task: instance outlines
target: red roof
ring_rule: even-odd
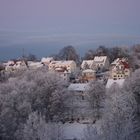
[[[128,63],[124,61],[120,61],[122,62],[120,63],[124,65],[124,68],[130,68]]]

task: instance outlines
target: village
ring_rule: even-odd
[[[11,60],[6,63],[2,63],[5,69],[0,73],[15,73],[19,71],[32,70],[39,70],[44,68],[45,69],[49,72],[51,72],[55,73],[68,84],[68,89],[70,93],[71,91],[72,97],[73,98],[69,98],[69,102],[68,106],[72,107],[71,108],[71,109],[67,116],[69,116],[64,120],[70,120],[71,123],[75,120],[79,122],[80,121],[83,123],[90,123],[95,121],[95,119],[93,119],[91,111],[87,111],[89,108],[87,93],[90,88],[90,82],[94,81],[103,83],[107,89],[111,87],[114,83],[121,87],[124,83],[125,79],[131,75],[132,70],[129,66],[128,59],[126,58],[118,58],[114,60],[110,65],[109,60],[110,59],[106,56],[95,56],[93,60],[83,60],[81,64],[77,66],[76,62],[72,60],[67,60],[55,61],[53,57],[43,57],[40,62],[39,60],[38,62],[34,61],[29,61],[21,60],[13,61]]]
[[[49,71],[57,73],[63,80],[70,83],[70,86],[77,87],[82,85],[87,85],[87,83],[94,80],[95,81],[103,81],[106,86],[106,88],[108,88],[114,83],[119,84],[117,85],[122,86],[124,81],[127,77],[131,75],[132,71],[132,69],[129,65],[128,58],[119,58],[115,59],[110,65],[109,58],[106,56],[95,56],[93,60],[83,60],[79,67],[76,63],[76,62],[72,60],[63,60],[57,61],[52,57],[44,57],[39,61],[33,61],[17,60],[9,60],[8,62],[4,63],[3,64],[3,68],[0,72],[13,72],[25,70],[34,70],[44,68],[48,70]]]
[[[6,62],[2,62],[0,65],[0,72],[2,88],[1,87],[2,99],[3,97],[3,93],[8,94],[14,96],[18,96],[13,100],[10,99],[5,101],[4,103],[13,102],[13,105],[9,107],[12,108],[16,101],[18,104],[18,97],[24,98],[24,101],[30,102],[32,109],[44,113],[44,108],[46,108],[45,113],[46,123],[55,127],[56,131],[60,130],[64,129],[61,135],[63,135],[65,140],[73,140],[76,138],[80,140],[85,136],[85,129],[89,134],[88,125],[90,125],[91,131],[93,126],[97,128],[103,127],[101,123],[105,121],[104,115],[106,115],[106,110],[110,109],[107,115],[109,116],[114,110],[108,103],[116,106],[121,99],[126,100],[124,99],[130,100],[131,92],[127,91],[129,88],[135,92],[135,86],[139,88],[139,77],[139,73],[137,73],[137,68],[139,71],[140,60],[139,62],[139,51],[135,48],[136,52],[131,54],[132,56],[116,53],[119,49],[114,49],[117,56],[110,55],[106,55],[101,51],[97,51],[98,53],[93,53],[90,59],[88,57],[79,61],[76,61],[77,55],[73,55],[74,51],[73,50],[71,54],[72,47],[67,47],[63,49],[66,51],[61,51],[63,55],[57,59],[54,57],[43,57],[40,59],[32,60],[22,57],[19,59],[10,60]],[[26,112],[29,110],[28,103],[27,104]],[[116,112],[120,111],[121,108],[117,108]],[[36,117],[37,114],[33,114],[33,118]],[[123,109],[125,114],[125,107],[125,103]],[[132,111],[136,111],[135,110],[132,106]],[[19,109],[23,115],[22,109]],[[17,95],[13,92],[17,91]],[[106,129],[102,128],[102,132]],[[110,60],[111,56],[114,58]],[[134,80],[136,83],[133,80],[133,78],[138,80]],[[133,83],[134,83],[134,88],[133,90]],[[11,89],[8,92],[7,89]],[[119,118],[118,122],[121,121]],[[70,59],[73,57],[74,59]]]
[[[140,140],[140,13],[140,0],[0,0],[0,140]]]

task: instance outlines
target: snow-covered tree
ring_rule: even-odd
[[[90,89],[88,91],[88,97],[91,108],[93,112],[93,118],[94,116],[97,120],[100,116],[101,118],[101,111],[102,107],[103,103],[102,105],[105,95],[105,85],[104,87],[103,83],[96,81],[92,81],[90,84]]]
[[[137,137],[140,137],[140,69],[137,70],[133,73],[132,74],[129,78],[125,81],[123,89],[127,92],[132,92],[134,96],[137,103],[137,110],[135,119],[137,122],[135,125],[135,135],[137,135]]]
[[[62,133],[63,131],[62,126],[61,124],[51,123],[46,123],[45,118],[46,117],[44,117],[40,114],[36,112],[34,112],[30,114],[26,122],[23,126],[23,127],[17,134],[17,139],[26,140],[61,140],[63,139],[63,135]]]
[[[116,85],[115,85],[111,87],[107,92],[104,108],[103,116],[102,121],[102,139],[105,140],[132,140],[134,139],[134,135],[133,134],[135,130],[134,129],[134,122],[136,107],[136,102],[132,92],[127,92],[124,90],[118,89],[120,88]]]
[[[0,137],[3,139],[14,139],[15,135],[15,133],[21,126],[21,125],[25,123],[28,116],[32,111],[36,111],[44,115],[47,122],[48,121],[54,121],[59,120],[64,117],[65,111],[65,100],[67,99],[67,95],[66,84],[61,80],[59,76],[53,73],[50,73],[45,70],[36,70],[34,71],[27,71],[16,77],[11,78],[6,82],[0,84]]]
[[[87,139],[103,140],[138,140],[139,138],[135,133],[136,129],[135,128],[135,123],[138,123],[135,121],[135,117],[137,108],[137,104],[133,93],[130,90],[129,92],[123,89],[118,89],[120,88],[116,85],[114,85],[106,92],[106,96],[104,104],[103,115],[101,119],[99,120],[100,122],[98,125],[96,124],[95,123],[96,127],[91,126],[87,128],[85,136]]]

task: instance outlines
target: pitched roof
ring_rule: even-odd
[[[84,73],[96,73],[96,71],[91,69],[87,69],[82,72]]]
[[[46,61],[47,63],[53,61],[54,60],[53,57],[46,57],[48,58],[43,57],[41,60],[41,62],[45,63]]]
[[[70,61],[52,61],[50,64],[63,65],[68,65],[74,62],[73,60],[68,60]]]
[[[94,60],[83,60],[82,65],[81,63],[81,67],[84,67],[85,63],[86,64],[90,67],[94,62]]]
[[[112,65],[124,65],[124,68],[130,68],[129,64],[125,58],[118,58],[114,60],[111,64]]]
[[[95,64],[96,62],[100,63],[105,62],[105,61],[107,58],[107,56],[95,56],[94,59]]]
[[[68,88],[68,90],[73,91],[87,91],[89,88],[89,84],[87,83],[73,83],[75,84],[70,84]]]
[[[124,68],[130,68],[128,63],[126,62],[121,61],[121,62],[124,66]]]

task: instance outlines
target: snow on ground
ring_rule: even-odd
[[[67,139],[71,139],[78,138],[76,139],[81,140],[83,138],[84,134],[84,129],[86,129],[87,125],[87,124],[74,123],[70,124],[71,123],[68,123],[64,124],[64,128],[63,126],[64,130],[64,138]]]
[[[78,140],[82,140],[84,138],[84,134],[86,129],[88,125],[92,125],[97,128],[98,131],[100,131],[100,129],[101,121],[97,121],[96,124],[87,124],[73,123],[67,123],[63,125],[63,131],[64,139],[69,140],[76,138]]]

